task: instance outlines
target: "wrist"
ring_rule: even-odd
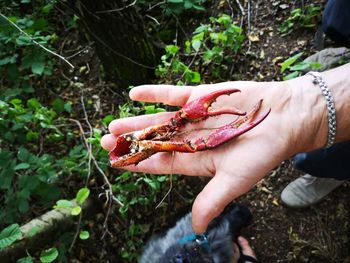
[[[326,145],[328,133],[328,121],[326,101],[319,86],[314,84],[310,75],[305,75],[286,82],[290,91],[291,96],[290,101],[290,109],[292,116],[291,126],[293,140],[290,142],[294,144],[295,153],[311,151],[323,147]]]
[[[292,80],[286,81],[291,92],[291,111],[297,117],[294,121],[297,123],[293,128],[298,146],[297,148],[299,152],[304,151],[309,151],[324,147],[326,146],[328,133],[329,129],[327,107],[326,99],[319,85],[313,83],[313,76],[307,75]],[[337,131],[335,139],[336,143],[341,141],[350,140],[350,117],[348,113],[350,110],[350,82],[348,76],[350,72],[350,63],[343,66],[327,71],[321,73],[322,79],[327,85],[333,96],[335,105],[337,127]]]

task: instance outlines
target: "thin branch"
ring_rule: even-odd
[[[19,30],[21,34],[25,35],[26,37],[30,39],[30,41],[44,50],[49,53],[59,58],[65,62],[72,68],[74,69],[75,67],[64,57],[52,51],[41,44],[39,43],[35,40],[27,33],[20,28],[17,24],[11,21],[11,20],[1,13],[0,12],[0,16],[13,26],[18,30]]]
[[[160,206],[164,201],[168,195],[169,195],[173,188],[173,168],[175,156],[175,152],[172,152],[172,160],[171,167],[170,180],[169,178],[170,182],[169,188],[167,192],[155,208],[156,209],[158,209]]]
[[[159,21],[155,18],[147,14],[145,16],[152,20],[158,25],[160,25]]]
[[[166,1],[162,1],[158,3],[153,5],[154,6],[148,6],[150,7],[146,10],[149,11],[154,8],[158,6],[166,3]]]
[[[241,26],[242,28],[244,19],[245,13],[244,8],[243,7],[239,1],[240,0],[236,0],[237,5],[238,3],[239,9],[240,9],[242,14],[241,24],[240,28]],[[228,1],[229,3],[229,0]]]
[[[125,6],[121,8],[114,9],[108,10],[97,11],[96,14],[109,13],[115,12],[119,12],[128,8],[136,4],[137,0],[135,0],[135,1],[126,6]]]
[[[248,0],[247,17],[249,18],[247,18],[248,20],[248,52],[250,51],[251,45],[251,41],[249,37],[251,32],[251,2],[252,1]]]
[[[124,205],[123,203],[113,196],[112,186],[109,181],[106,175],[100,167],[96,159],[92,153],[92,150],[88,146],[86,137],[84,135],[84,131],[81,124],[78,120],[69,118],[69,120],[76,123],[79,128],[79,129],[82,134],[83,139],[85,148],[89,151],[88,152],[91,156],[93,162],[96,168],[101,175],[104,181],[105,185],[109,186],[107,190],[105,190],[106,197],[110,198],[117,203],[119,207],[123,207]]]
[[[95,42],[92,42],[90,43],[85,47],[79,51],[78,51],[75,53],[65,58],[69,59],[74,57],[89,49],[94,43]]]

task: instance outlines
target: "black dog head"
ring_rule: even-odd
[[[175,226],[167,231],[164,235],[152,238],[148,243],[145,249],[140,262],[145,263],[198,263],[196,262],[212,263],[231,262],[234,253],[233,248],[233,243],[240,234],[242,228],[247,226],[251,221],[252,216],[248,209],[239,205],[234,205],[216,219],[210,224],[206,233],[199,236],[194,234],[191,225],[191,214],[189,214],[179,220]]]

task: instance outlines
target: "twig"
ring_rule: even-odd
[[[172,152],[172,159],[171,168],[170,179],[169,177],[170,183],[169,188],[167,192],[155,208],[156,209],[158,209],[162,203],[163,203],[166,198],[170,193],[172,191],[173,185],[173,167],[175,155],[175,152]]]
[[[145,16],[152,20],[158,25],[160,25],[159,21],[155,18],[147,14]]]
[[[249,37],[250,36],[251,28],[251,19],[250,21],[251,15],[251,2],[252,1],[248,0],[247,17],[248,23],[248,51],[246,52],[249,52],[251,47],[251,41]]]
[[[97,11],[96,14],[106,13],[119,12],[132,6],[136,4],[137,0],[135,0],[135,1],[126,6],[125,6],[121,8],[119,8],[108,10]]]
[[[44,50],[49,53],[59,58],[65,62],[72,68],[74,69],[75,67],[64,57],[52,51],[41,44],[39,43],[35,40],[27,33],[20,28],[17,24],[13,22],[4,15],[1,13],[0,12],[0,16],[13,26],[18,30],[19,30],[21,34],[25,35],[26,37],[30,39],[30,41]]]
[[[162,1],[158,3],[153,5],[154,6],[148,6],[150,7],[146,10],[149,11],[154,8],[158,6],[166,3],[166,1]]]
[[[227,3],[231,11],[231,18],[234,19],[234,12],[233,8],[231,4],[231,1],[229,0],[227,0]]]
[[[106,175],[100,167],[92,152],[92,149],[91,144],[89,144],[84,134],[85,134],[81,124],[78,120],[74,119],[68,119],[71,121],[75,122],[79,128],[80,131],[82,135],[84,145],[88,152],[89,156],[89,160],[93,161],[94,164],[99,173],[101,174],[104,181],[104,184],[107,185],[107,189],[105,189],[103,195],[105,195],[107,200],[106,199],[106,203],[108,203],[108,208],[105,220],[103,226],[105,227],[105,231],[102,237],[102,238],[106,235],[104,234],[109,233],[109,231],[107,225],[113,202],[116,202],[119,207],[123,207],[123,203],[120,201],[113,195],[112,186],[108,179]],[[79,216],[79,220],[77,230],[75,234],[75,238],[72,243],[71,248],[72,248],[78,235],[80,228],[81,219]],[[83,103],[83,107],[85,118],[88,118],[87,117],[84,104]],[[92,132],[92,127],[88,120],[86,119],[89,126],[89,130],[90,128]],[[87,180],[86,183],[87,185]]]
[[[240,0],[236,0],[236,2],[238,5],[241,11],[242,15],[241,24],[241,28],[243,26],[244,16],[245,16],[245,12],[243,7],[239,1]]]
[[[65,58],[69,59],[74,57],[78,55],[86,50],[87,50],[95,43],[93,42],[90,43],[85,47],[79,51]]]

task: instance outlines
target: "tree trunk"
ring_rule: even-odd
[[[97,53],[102,62],[107,79],[115,81],[118,86],[125,88],[131,85],[143,84],[150,80],[154,75],[154,68],[157,63],[156,61],[155,48],[146,32],[143,19],[139,14],[134,5],[120,1],[98,0],[79,0],[74,2],[74,8],[77,13],[80,22],[95,43]]]

